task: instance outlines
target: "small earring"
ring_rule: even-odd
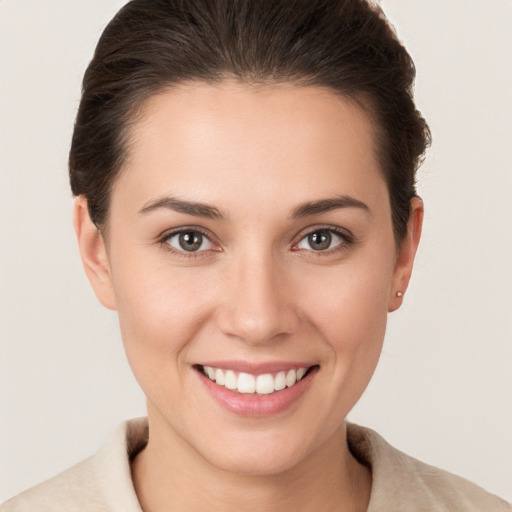
[[[401,291],[397,291],[399,292],[396,292],[396,297],[400,298],[403,297],[403,293]]]

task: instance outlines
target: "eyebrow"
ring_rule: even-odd
[[[218,208],[204,203],[182,200],[169,196],[147,203],[138,213],[145,214],[160,208],[168,209],[193,216],[201,217],[216,220],[224,220],[226,217]],[[371,214],[369,207],[361,201],[350,196],[343,195],[337,197],[318,200],[304,203],[296,207],[293,211],[291,217],[293,219],[299,219],[304,217],[326,213],[337,209],[346,208],[359,208]]]
[[[350,196],[343,195],[332,198],[323,199],[305,203],[296,207],[292,213],[292,218],[297,219],[303,218],[309,216],[323,214],[337,209],[346,208],[359,208],[371,214],[370,208],[363,202]]]
[[[182,200],[172,197],[165,197],[147,204],[138,212],[141,214],[145,214],[160,208],[169,209],[181,213],[189,214],[189,215],[217,220],[221,220],[225,218],[225,216],[218,208],[202,203]]]

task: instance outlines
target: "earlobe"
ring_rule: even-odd
[[[421,236],[424,212],[423,202],[420,197],[416,196],[411,199],[411,212],[408,224],[407,235],[398,248],[391,286],[388,307],[389,312],[396,311],[401,305],[411,277],[415,257]]]
[[[93,289],[98,299],[103,305],[109,309],[116,310],[116,303],[112,282],[109,262],[106,249],[104,237],[100,230],[92,222],[89,215],[87,199],[82,196],[75,198],[73,218],[73,222],[82,261],[85,271]]]

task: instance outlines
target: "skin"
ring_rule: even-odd
[[[366,510],[371,487],[371,472],[352,457],[346,443],[345,418],[367,386],[380,356],[388,312],[398,309],[403,299],[395,294],[407,288],[421,231],[423,208],[420,198],[413,198],[407,237],[398,246],[394,240],[388,191],[377,161],[371,120],[359,106],[324,89],[286,85],[259,88],[227,81],[217,86],[195,83],[179,86],[149,99],[131,133],[128,160],[114,187],[106,232],[97,231],[88,217],[86,199],[76,198],[74,223],[85,269],[98,298],[108,308],[117,310],[129,363],[147,398],[150,438],[147,448],[138,455],[132,467],[135,488],[145,511],[204,510],[340,510]],[[243,418],[219,406],[204,390],[192,366],[200,361],[232,359],[248,361],[309,361],[321,367],[302,397],[283,413],[265,418]],[[141,213],[145,207],[165,197],[208,204],[223,214],[223,218],[209,218],[160,206]],[[176,237],[162,241],[162,235],[184,226],[203,230],[209,239],[197,253],[180,252]],[[292,215],[306,203],[347,196],[367,205],[340,207],[301,216]],[[306,235],[321,229],[342,230],[326,251],[313,250]]]

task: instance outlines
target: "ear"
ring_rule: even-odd
[[[388,312],[394,311],[400,307],[409,283],[412,272],[415,257],[421,236],[424,212],[423,202],[420,197],[416,196],[411,199],[411,214],[408,223],[406,236],[398,248],[391,286],[388,304]]]
[[[101,232],[90,219],[87,199],[83,196],[78,196],[75,200],[73,218],[73,222],[83,266],[93,289],[97,297],[102,304],[109,309],[116,310],[116,304],[111,275],[104,237]]]

